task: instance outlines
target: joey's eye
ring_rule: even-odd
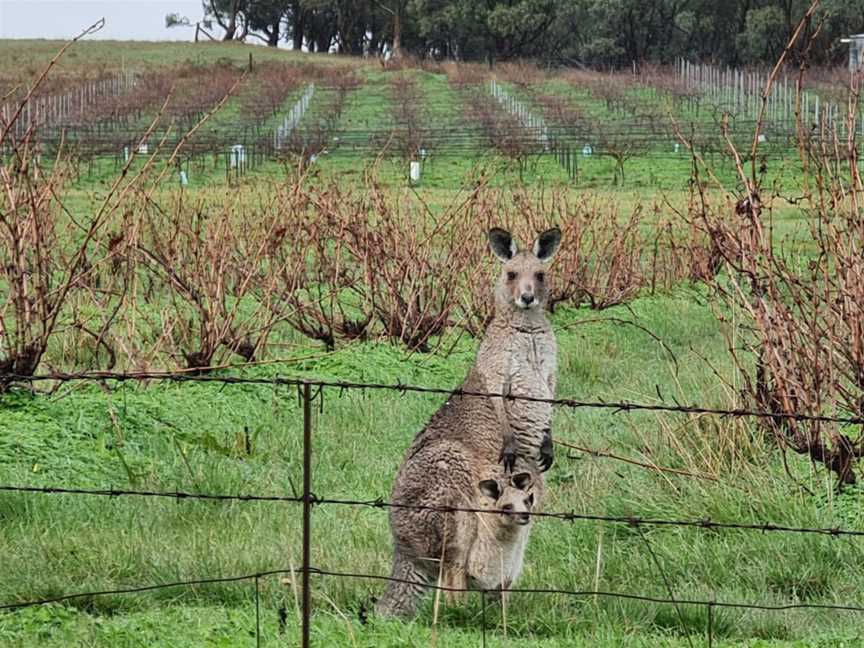
[[[545,273],[543,272],[537,272],[536,274],[535,272],[535,277],[538,282],[543,282],[545,279]]]
[[[507,273],[507,277],[508,281],[512,281],[516,280],[517,276],[517,273],[512,271],[508,271]]]
[[[502,510],[506,511],[510,511],[513,510],[513,505],[511,504],[505,504],[504,506],[503,504]]]

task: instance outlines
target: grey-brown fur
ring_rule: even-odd
[[[545,403],[466,396],[451,396],[413,441],[397,474],[392,497],[393,502],[438,507],[478,508],[484,505],[477,484],[485,476],[500,470],[500,461],[511,473],[516,466],[535,475],[534,488],[541,494],[544,488],[542,474],[551,464],[551,406]],[[500,230],[490,231],[490,247],[504,262],[495,290],[496,310],[474,363],[461,388],[468,392],[491,392],[545,398],[555,397],[556,343],[544,309],[547,296],[546,265],[560,242],[560,231],[553,230],[540,234],[531,251],[518,251],[509,234]],[[471,543],[476,537],[476,515],[392,507],[389,519],[394,540],[393,578],[408,582],[391,582],[376,609],[383,615],[412,616],[427,584],[440,579],[443,586],[464,586]]]
[[[521,573],[528,540],[532,524],[531,514],[542,497],[542,483],[535,484],[536,478],[529,473],[519,473],[480,481],[482,509],[507,512],[506,514],[476,513],[476,530],[467,555],[467,575],[472,587],[484,590],[507,589],[513,586]]]

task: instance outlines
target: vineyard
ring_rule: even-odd
[[[425,64],[419,68],[365,70],[304,62],[255,61],[251,58],[197,63],[181,67],[133,66],[52,75],[33,92],[15,122],[13,135],[19,139],[32,127],[39,133],[33,142],[40,158],[50,159],[60,149],[75,163],[76,178],[115,173],[137,145],[143,153],[156,148],[166,157],[183,141],[173,181],[200,183],[229,181],[260,165],[272,172],[288,161],[313,160],[325,173],[384,161],[387,182],[408,183],[410,161],[419,164],[417,183],[458,189],[479,166],[490,165],[498,177],[540,178],[577,187],[646,187],[679,190],[691,164],[688,144],[708,159],[726,181],[735,178],[726,140],[745,145],[759,116],[766,72],[723,70],[679,60],[674,67],[645,70],[638,75],[538,69],[529,65]],[[783,161],[798,148],[799,127],[807,131],[808,141],[828,145],[833,137],[847,139],[848,111],[843,75],[829,70],[810,71],[803,79],[791,67],[774,83],[761,124],[759,158],[771,176],[796,182]],[[12,75],[0,76],[0,91],[6,90],[0,113],[7,122],[31,80]],[[189,130],[210,111],[217,112],[190,135]],[[860,113],[854,124],[859,136],[864,126]],[[141,138],[155,119],[154,128]]]
[[[340,59],[221,44],[173,45],[175,58],[157,55],[157,45],[131,44],[120,61],[100,44],[81,42],[59,57],[34,43],[0,66],[0,564],[0,645],[55,646],[298,645],[303,625],[311,625],[311,645],[853,646],[863,638],[861,465],[864,391],[862,213],[860,76],[788,64],[775,70],[726,70],[682,60],[667,68],[611,73],[530,65]],[[548,227],[559,226],[564,242],[554,262],[548,309],[560,350],[555,464],[547,475],[549,497],[528,549],[525,572],[506,607],[472,595],[453,607],[432,594],[413,623],[377,619],[370,613],[392,558],[385,506],[404,448],[466,374],[493,311],[492,284],[500,267],[487,248],[486,232],[497,225],[526,242]]]

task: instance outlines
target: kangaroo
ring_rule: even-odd
[[[488,236],[491,250],[503,263],[495,288],[495,312],[479,348],[474,363],[461,387],[464,392],[500,393],[515,396],[550,399],[555,395],[557,364],[557,346],[545,309],[548,296],[547,264],[553,257],[560,243],[562,233],[556,228],[545,231],[535,240],[531,250],[520,250],[510,233],[493,227]],[[552,407],[548,403],[528,401],[455,395],[450,397],[415,438],[406,458],[406,462],[421,448],[440,439],[458,441],[487,457],[492,451],[510,472],[518,456],[535,463],[541,473],[550,468],[554,460],[551,432]]]
[[[557,345],[545,310],[548,294],[546,265],[553,257],[560,243],[562,233],[556,228],[543,232],[534,242],[532,251],[519,251],[513,238],[508,232],[496,228],[489,231],[490,248],[504,264],[495,289],[495,314],[479,350],[474,366],[487,389],[513,395],[554,399],[557,368]],[[511,472],[517,455],[535,459],[542,471],[549,470],[553,461],[551,430],[552,405],[527,401],[512,401],[507,409],[503,399],[493,401],[504,432],[500,458]]]
[[[445,589],[445,598],[450,602],[458,602],[470,585],[483,590],[509,589],[521,573],[531,525],[530,513],[538,507],[544,488],[542,478],[535,478],[526,470],[513,475],[502,474],[499,463],[483,465],[466,451],[450,444],[422,449],[408,470],[401,474],[404,493],[436,509],[391,509],[391,526],[396,543],[391,580],[385,593],[376,605],[376,612],[383,616],[411,617],[431,584],[437,583]],[[477,481],[477,474],[494,476]],[[407,511],[421,514],[414,516],[399,515]],[[496,514],[482,510],[509,512]],[[471,510],[448,511],[448,508]]]
[[[541,496],[542,483],[535,484],[534,478],[527,471],[509,475],[502,475],[498,473],[478,482],[472,507],[476,512],[463,511],[457,512],[455,551],[451,550],[451,556],[441,565],[441,584],[447,588],[445,595],[451,603],[461,599],[469,585],[475,589],[500,592],[512,586],[521,573],[531,525],[531,514]]]
[[[486,479],[479,482],[478,487],[482,496],[483,508],[507,512],[499,515],[477,513],[476,533],[467,555],[467,576],[474,587],[484,590],[509,589],[516,581],[521,573],[532,520],[530,515],[540,497],[532,488],[533,479],[530,473],[517,473],[509,480],[498,478]]]
[[[553,463],[551,431],[552,408],[548,403],[453,394],[414,438],[395,479],[392,502],[433,507],[475,508],[482,504],[476,493],[478,475],[503,461],[505,472],[512,473],[518,463],[537,476],[534,486],[542,492],[543,474]],[[478,351],[477,357],[462,386],[462,392],[487,392],[552,399],[555,390],[556,342],[544,310],[548,294],[546,268],[560,244],[561,234],[557,228],[541,233],[530,250],[520,250],[509,232],[493,228],[488,235],[491,250],[503,263],[495,288],[495,314]],[[376,607],[381,615],[412,616],[427,585],[440,576],[445,585],[466,583],[468,538],[473,538],[472,525],[461,513],[394,506],[389,512],[394,545],[393,580]]]

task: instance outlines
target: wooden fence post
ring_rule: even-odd
[[[303,528],[302,535],[302,625],[301,644],[302,648],[309,648],[310,641],[311,593],[310,582],[311,510],[312,504],[311,481],[312,420],[311,403],[311,389],[309,384],[305,383],[302,387],[303,415]]]

